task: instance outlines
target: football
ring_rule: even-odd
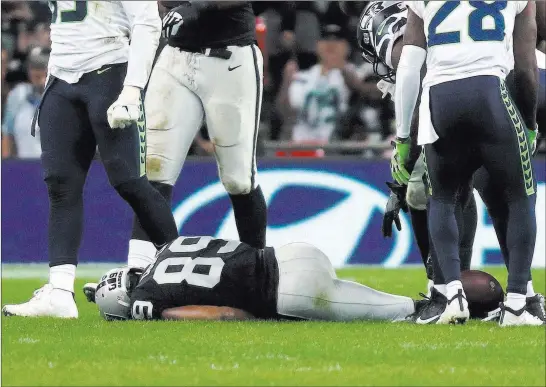
[[[461,279],[466,296],[468,301],[470,314],[471,318],[483,318],[487,317],[487,313],[497,308],[504,298],[504,292],[502,287],[495,277],[485,272],[477,270],[467,270],[461,273]]]

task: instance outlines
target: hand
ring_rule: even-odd
[[[396,138],[396,140],[391,143],[395,148],[393,153],[391,157],[391,173],[393,178],[398,184],[403,185],[407,185],[409,181],[410,177],[410,173],[406,170],[405,164],[408,159],[410,147],[410,143],[409,138],[406,139]]]
[[[294,60],[289,60],[285,65],[284,69],[283,70],[283,78],[291,81],[296,73],[299,71],[298,65],[296,61]]]
[[[183,25],[187,25],[196,21],[199,17],[200,9],[206,8],[208,2],[200,2],[198,3],[184,3],[184,4],[174,8],[165,15],[162,24],[162,37],[167,39],[180,33],[180,30]],[[196,4],[202,4],[199,6]]]
[[[392,100],[394,98],[395,92],[395,84],[384,80],[380,80],[377,84],[377,88],[382,92],[382,98],[385,98],[390,95]]]
[[[140,117],[142,109],[141,92],[140,88],[132,86],[125,86],[117,99],[107,110],[107,117],[109,125],[113,129],[120,128],[124,128],[138,121]]]
[[[385,238],[390,238],[392,235],[392,225],[394,222],[398,231],[402,230],[399,214],[400,209],[407,213],[408,207],[405,199],[407,187],[393,183],[387,182],[387,185],[391,191],[385,210],[382,226],[382,233]]]

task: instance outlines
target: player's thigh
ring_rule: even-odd
[[[202,125],[204,113],[201,101],[195,94],[175,79],[165,67],[156,67],[153,71],[146,95],[145,104],[145,109],[147,121],[147,172],[150,180],[167,184],[174,185],[180,173],[187,154],[196,134]]]
[[[422,152],[415,165],[409,180],[406,195],[406,201],[409,206],[414,209],[419,210],[426,210],[427,202],[427,198],[426,189],[423,178],[424,178],[426,166],[425,168],[424,156]]]
[[[108,70],[104,69],[99,73],[95,71],[83,76],[81,82],[85,89],[83,93],[85,99],[90,121],[96,138],[101,160],[107,173],[110,183],[114,186],[137,179],[145,175],[147,166],[145,162],[146,150],[145,117],[142,109],[137,123],[122,129],[111,129],[107,119],[107,110],[117,99],[122,89],[127,67],[126,64],[110,65]]]
[[[73,94],[74,87],[60,80],[55,80],[44,97],[42,103],[38,120],[38,125],[40,129],[40,139],[42,151],[41,158],[45,178],[55,177],[60,178],[71,178],[84,180],[96,150],[95,140],[84,105],[78,101]]]
[[[526,127],[504,83],[497,81],[497,86],[489,89],[490,97],[487,102],[487,109],[483,109],[484,115],[483,119],[490,123],[486,127],[483,139],[480,144],[480,151],[484,166],[493,182],[501,182],[502,191],[498,194],[504,194],[504,199],[509,200],[530,195],[536,192],[535,179],[528,137]]]
[[[210,65],[210,72],[214,66],[218,73],[222,72],[217,85],[208,85],[213,88],[203,102],[208,130],[215,149],[221,179],[228,192],[235,194],[247,193],[256,186],[256,166],[255,153],[261,107],[263,78],[261,54],[257,46],[233,47],[233,55],[228,61],[220,62],[211,62],[203,67]]]
[[[468,99],[466,82],[456,81],[437,85],[430,88],[430,111],[433,127],[440,138],[433,143],[425,145],[423,155],[426,168],[426,175],[430,195],[436,199],[454,203],[461,188],[469,185],[473,174],[480,164],[479,156],[476,151],[477,143],[473,137],[467,134],[472,132],[468,125],[470,121],[469,114],[473,107]]]

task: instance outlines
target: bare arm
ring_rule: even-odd
[[[360,79],[353,68],[348,67],[350,66],[345,66],[341,71],[346,84],[350,89],[360,94],[373,100],[379,100],[382,98],[382,94],[377,87],[376,82],[365,82]]]
[[[162,319],[167,320],[210,320],[235,321],[250,320],[255,318],[251,314],[243,310],[229,307],[205,306],[190,305],[181,307],[165,309],[162,313]]]
[[[515,61],[514,72],[514,82],[517,86],[514,93],[515,102],[521,112],[524,121],[528,129],[534,129],[536,124],[537,95],[538,91],[538,71],[535,51],[537,31],[535,2],[529,1],[525,9],[521,13],[516,16],[513,36],[514,40],[514,57]]]
[[[8,134],[2,134],[2,147],[1,145],[2,151],[2,159],[10,158],[11,157],[15,156],[14,145],[14,141],[12,135]]]

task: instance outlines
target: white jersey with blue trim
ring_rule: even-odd
[[[151,60],[157,48],[161,24],[156,1],[50,1],[50,8],[52,12],[51,33],[52,48],[49,63],[49,73],[70,83],[76,83],[83,74],[96,70],[106,65],[128,62],[133,53],[131,49],[134,45],[141,53],[142,59],[145,63],[144,67],[148,67],[149,48],[143,45],[155,44]],[[127,77],[133,79],[134,86],[145,87],[151,68],[150,62],[149,69],[135,69],[132,74],[129,67]],[[141,35],[130,44],[130,40],[135,31],[135,26],[145,26],[140,30],[145,32],[145,36]],[[135,51],[134,56],[139,56]]]
[[[427,73],[423,83],[424,87],[459,79],[483,75],[492,75],[504,79],[510,71],[513,58],[511,43],[515,22],[515,17],[524,10],[527,5],[527,1],[494,1],[490,2],[478,1],[474,2],[462,1],[407,1],[406,5],[424,21],[424,31],[427,41]]]

